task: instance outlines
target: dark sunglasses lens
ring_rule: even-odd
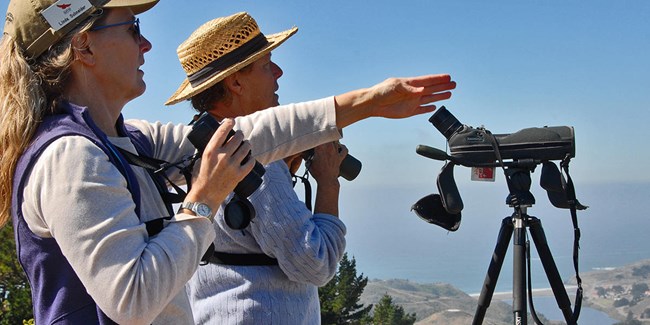
[[[135,21],[133,26],[136,36],[138,40],[141,40],[141,32],[139,24],[139,19]]]

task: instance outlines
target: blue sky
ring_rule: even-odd
[[[577,154],[571,167],[576,179],[585,182],[620,181],[649,181],[650,173],[645,172],[650,155],[645,142],[650,100],[650,3],[643,1],[501,1],[497,2],[471,1],[442,2],[438,1],[333,1],[311,2],[293,0],[278,2],[244,1],[162,1],[152,10],[141,16],[143,34],[153,42],[153,50],[146,55],[145,76],[148,86],[147,94],[127,105],[124,116],[154,120],[188,122],[192,114],[186,102],[165,109],[162,103],[179,85],[184,75],[176,57],[175,48],[195,29],[207,20],[247,10],[258,22],[263,32],[269,34],[298,26],[299,32],[273,52],[274,61],[284,69],[278,94],[282,103],[302,101],[338,94],[348,90],[370,86],[388,77],[448,72],[458,84],[451,100],[443,102],[462,123],[475,126],[483,125],[494,133],[511,133],[526,127],[565,125],[575,127]],[[344,141],[352,154],[365,163],[360,181],[378,185],[388,182],[413,185],[422,181],[420,173],[436,174],[441,164],[419,156],[413,150],[418,143],[445,149],[445,139],[427,122],[428,114],[404,120],[369,119],[346,129]]]

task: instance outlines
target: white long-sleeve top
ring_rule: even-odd
[[[47,147],[34,166],[24,189],[23,213],[30,230],[41,237],[54,239],[91,296],[106,315],[121,324],[193,324],[193,319],[183,287],[195,271],[203,254],[215,238],[214,228],[207,219],[185,214],[176,214],[159,234],[149,238],[143,222],[159,218],[168,214],[155,186],[144,169],[133,167],[142,192],[141,219],[134,212],[135,204],[124,177],[101,150],[84,137],[67,135],[56,140]],[[337,129],[333,96],[322,100],[274,108],[236,119],[236,128],[241,129],[250,141],[256,158],[264,163],[282,158],[326,142],[341,138]],[[142,131],[152,141],[154,158],[174,162],[193,152],[194,148],[186,138],[191,126],[127,121]],[[110,138],[111,142],[127,150],[135,151],[128,138]],[[180,174],[169,175],[179,183],[184,181]]]

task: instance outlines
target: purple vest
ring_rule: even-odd
[[[108,140],[106,136],[92,121],[86,108],[68,104],[63,107],[64,112],[46,117],[37,130],[30,145],[19,159],[14,176],[12,196],[12,214],[18,258],[30,282],[34,312],[35,324],[115,324],[99,308],[89,294],[63,255],[55,239],[39,237],[28,228],[21,210],[24,186],[34,164],[45,148],[53,141],[61,137],[73,135],[86,137],[103,150],[113,164],[117,167],[127,180],[128,186],[136,205],[136,214],[140,216],[140,190],[132,169],[124,158]],[[151,155],[151,146],[143,134],[133,128],[125,129],[121,115],[117,123],[119,132],[131,138],[139,153]]]

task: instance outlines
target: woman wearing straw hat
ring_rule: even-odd
[[[316,324],[320,322],[318,287],[327,283],[334,275],[345,250],[346,227],[338,217],[339,183],[338,179],[340,162],[347,154],[347,149],[338,143],[330,142],[315,148],[313,158],[310,163],[310,171],[317,183],[313,214],[294,192],[291,176],[299,166],[280,160],[267,164],[262,185],[249,197],[256,215],[250,226],[242,230],[231,228],[226,221],[226,205],[222,204],[216,215],[214,225],[217,235],[214,243],[216,248],[210,263],[199,268],[187,285],[187,289],[196,324]],[[297,32],[296,27],[280,33],[264,36],[271,45],[258,48],[223,67],[219,77],[205,84],[214,84],[206,88],[198,83],[193,91],[188,91],[193,107],[200,112],[207,112],[219,120],[250,114],[279,104],[276,92],[282,71],[271,59],[271,51]],[[179,53],[185,53],[186,49],[199,45],[231,49],[230,53],[241,51],[262,35],[255,20],[246,13],[238,13],[230,16],[215,19],[205,24],[179,47]],[[185,61],[198,61],[200,56],[214,51],[206,48],[181,59]],[[289,161],[302,162],[299,154]],[[229,55],[224,53],[214,61]]]
[[[125,104],[143,93],[146,88],[140,68],[152,44],[140,35],[139,20],[133,16],[152,8],[158,0],[10,0],[0,50],[0,160],[0,227],[12,217],[19,260],[31,284],[35,323],[80,324],[106,323],[141,324],[159,323],[186,324],[194,322],[183,286],[197,268],[201,258],[216,236],[211,223],[212,212],[253,167],[252,161],[240,164],[251,148],[244,136],[256,147],[258,161],[269,162],[341,137],[337,129],[371,116],[406,117],[432,110],[419,107],[438,98],[430,93],[439,89],[426,78],[395,79],[371,89],[343,94],[339,106],[308,103],[271,110],[236,119],[239,131],[225,143],[226,135],[235,123],[227,119],[210,140],[195,171],[193,185],[178,212],[171,210],[162,176],[174,182],[185,182],[173,168],[162,174],[151,174],[145,169],[131,165],[128,156],[147,156],[171,162],[180,161],[196,152],[185,136],[192,130],[187,126],[123,120],[121,112]],[[278,123],[276,116],[283,109],[294,112],[293,121]],[[160,221],[157,229],[147,227],[152,220]],[[369,109],[373,103],[384,104],[380,110]]]
[[[320,324],[320,310],[318,289],[332,278],[345,251],[345,239],[346,227],[338,217],[339,167],[347,152],[347,148],[331,141],[316,148],[310,169],[318,184],[313,215],[293,190],[290,167],[282,160],[267,164],[262,184],[249,198],[256,213],[250,225],[243,230],[231,228],[228,223],[228,206],[223,204],[217,212],[214,224],[217,235],[214,243],[216,250],[208,264],[199,268],[186,286],[196,324]],[[179,60],[189,76],[167,103],[171,104],[190,99],[194,108],[201,112],[207,112],[218,119],[238,117],[278,105],[277,82],[283,72],[271,59],[271,51],[297,32],[297,28],[270,35],[264,35],[253,18],[244,12],[212,20],[199,27],[178,49]],[[445,77],[440,76],[442,85]]]

